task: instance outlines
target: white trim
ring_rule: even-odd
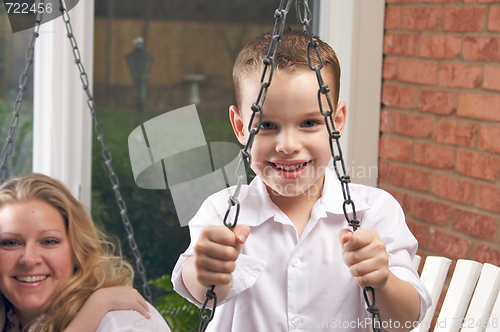
[[[40,36],[35,44],[34,76],[33,171],[45,174],[62,181],[77,199],[90,208],[92,127],[91,119],[86,102],[87,98],[82,88],[79,71],[75,64],[72,49],[66,34],[65,25],[61,17],[40,26]],[[90,82],[93,82],[93,42],[94,0],[80,1],[69,13],[74,34],[77,41],[83,63]]]
[[[341,80],[340,101],[345,101],[347,105],[348,115],[346,124],[341,142],[348,172],[352,177],[354,182],[377,187],[378,169],[378,151],[380,120],[380,109],[382,74],[385,0],[320,0],[320,21],[319,36],[333,47],[336,52],[340,62],[342,71]],[[366,177],[358,176],[364,169]]]

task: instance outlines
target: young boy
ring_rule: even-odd
[[[386,330],[411,330],[415,321],[421,320],[432,301],[411,265],[418,244],[407,227],[402,209],[393,197],[379,189],[351,184],[350,191],[362,227],[354,233],[348,230],[342,207],[343,201],[341,186],[334,172],[327,167],[331,156],[325,121],[319,110],[317,98],[318,85],[315,73],[309,69],[306,53],[308,38],[305,33],[286,30],[283,35],[276,61],[276,69],[263,106],[263,121],[252,147],[252,169],[258,176],[240,192],[241,208],[237,225],[232,231],[221,225],[233,187],[208,198],[190,223],[191,245],[179,259],[173,271],[173,282],[175,290],[200,307],[208,287],[214,284],[219,306],[208,331],[288,331],[298,329],[368,331],[372,329],[371,316],[366,310],[362,289],[367,285],[375,288],[376,300]],[[239,142],[245,145],[249,135],[248,126],[251,114],[251,106],[259,93],[263,57],[267,54],[272,34],[268,32],[249,43],[240,53],[232,71],[238,107],[230,106],[230,120]],[[326,43],[319,41],[319,48],[324,66],[322,73],[326,83],[331,87],[331,100],[337,106],[334,118],[336,128],[342,133],[346,117],[346,104],[338,102],[340,79],[340,68],[334,51]],[[324,96],[323,109],[329,110]],[[252,127],[257,125],[257,115]]]

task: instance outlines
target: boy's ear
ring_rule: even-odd
[[[346,112],[347,114],[346,106],[345,102],[340,102],[335,113],[335,118],[334,120],[336,129],[340,131],[341,135],[342,133],[345,125],[346,119]]]
[[[230,119],[233,129],[234,132],[238,140],[241,144],[245,145],[247,141],[247,137],[245,135],[244,128],[244,124],[240,112],[236,106],[232,105],[229,108],[229,113]]]

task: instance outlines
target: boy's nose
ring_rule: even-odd
[[[278,141],[276,145],[276,151],[280,153],[288,154],[292,154],[300,151],[302,147],[302,143],[299,138],[297,134],[290,130],[283,130],[278,137]]]

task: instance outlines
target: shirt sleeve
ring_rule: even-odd
[[[423,284],[414,268],[412,263],[418,247],[418,242],[408,228],[403,210],[397,201],[389,194],[381,190],[381,194],[370,210],[365,212],[363,219],[368,220],[373,220],[372,227],[379,235],[386,246],[389,260],[389,269],[396,277],[409,283],[417,290],[420,298],[420,314],[418,318],[419,323],[423,319],[427,310],[431,305],[432,301],[429,293]]]
[[[152,305],[148,303],[149,311],[151,315],[151,319],[146,319],[143,315],[136,311],[132,310],[128,310],[112,311],[108,312],[101,322],[96,332],[171,332],[170,328],[160,314]]]

